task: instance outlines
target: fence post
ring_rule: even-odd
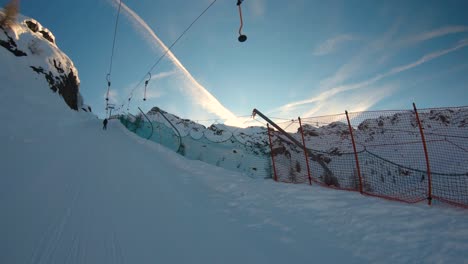
[[[416,117],[418,124],[423,145],[425,155],[427,172],[428,178],[428,198],[427,196],[428,201],[428,205],[432,205],[432,180],[431,175],[430,166],[427,148],[426,142],[424,134],[423,129],[419,116],[415,103],[413,103],[413,106]]]
[[[151,126],[151,133],[148,137],[147,140],[151,138],[153,134],[154,130],[154,129],[153,125],[151,121],[148,117],[139,106],[138,108],[139,110],[148,121]]]
[[[269,139],[270,147],[270,152],[272,160],[272,164],[274,172],[274,179],[276,182],[278,181],[276,169],[274,157],[273,152],[273,148],[272,141],[270,133],[270,128],[268,123],[267,126],[267,131]]]
[[[310,169],[308,156],[306,146],[305,141],[301,119],[302,118],[298,117],[302,139],[304,153],[306,162],[308,175],[309,183],[311,186],[311,182],[312,182]]]
[[[362,178],[360,168],[358,156],[356,148],[356,146],[352,129],[347,109],[345,112],[348,124],[349,131],[351,136],[352,143],[354,152],[356,165],[359,181],[359,191],[362,195],[363,193],[362,182]]]

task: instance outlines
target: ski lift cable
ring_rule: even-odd
[[[118,25],[120,14],[121,7],[122,3],[122,0],[120,0],[117,14],[114,31],[113,41],[111,53],[111,57],[110,62],[109,71],[108,75],[110,76],[112,72],[113,60],[115,48],[116,39],[117,33]]]
[[[106,95],[106,104],[108,104],[109,98],[110,89],[111,85],[111,77],[113,62],[113,60],[115,48],[116,39],[118,24],[120,13],[122,2],[122,0],[120,0],[118,9],[115,23],[113,40],[112,45],[110,62],[108,74],[106,76],[108,87]]]
[[[157,60],[152,66],[147,73],[136,86],[132,89],[130,94],[134,94],[132,93],[142,84],[146,77],[148,73],[151,73],[155,68],[167,54],[178,41],[183,37],[198,20],[212,7],[217,0],[214,0],[198,17],[193,20],[193,21],[179,36],[166,50]]]

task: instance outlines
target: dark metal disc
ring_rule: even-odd
[[[245,35],[240,35],[238,38],[239,42],[245,42],[247,40],[247,36]]]

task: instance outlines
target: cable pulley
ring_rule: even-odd
[[[239,42],[245,42],[247,40],[247,36],[243,34],[242,35],[243,21],[241,5],[243,1],[244,0],[238,0],[237,3],[238,8],[239,12],[240,20],[239,37],[238,38]]]
[[[148,84],[151,79],[152,76],[150,72],[148,72],[149,78],[145,81],[145,85],[144,96],[143,101],[146,101],[146,96],[147,88]]]

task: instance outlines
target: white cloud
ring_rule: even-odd
[[[340,67],[336,73],[332,76],[320,82],[320,86],[324,89],[328,89],[336,86],[341,84],[345,81],[352,76],[356,76],[363,68],[363,66],[369,65],[369,59],[374,58],[376,53],[383,51],[388,52],[388,47],[397,33],[399,28],[401,24],[401,20],[397,19],[393,25],[380,37],[372,41],[363,47],[361,51],[356,54],[351,60]],[[354,39],[358,39],[357,37]]]
[[[413,44],[421,42],[435,38],[441,37],[446,35],[459,33],[468,32],[468,26],[465,26],[457,25],[455,26],[448,26],[436,29],[419,34],[410,37],[402,41],[402,43],[411,44]]]
[[[413,68],[439,57],[455,51],[465,47],[468,46],[468,39],[466,39],[459,41],[454,47],[447,49],[438,51],[428,54],[424,55],[423,57],[416,61],[412,63],[398,67],[395,68],[388,72],[387,75],[391,75],[405,71]]]
[[[383,99],[394,93],[397,87],[392,85],[386,85],[377,87],[372,86],[358,93],[335,96],[326,100],[320,101],[311,109],[303,113],[304,117],[326,115],[332,113],[344,113],[345,109],[351,112],[356,112],[365,111]]]
[[[146,94],[146,97],[149,101],[149,99],[153,99],[162,97],[163,93],[161,90],[156,87],[148,86]]]
[[[265,0],[255,0],[253,1],[246,1],[247,4],[247,2],[252,6],[250,6],[254,15],[257,17],[261,17],[265,15],[266,9],[266,5]]]
[[[111,104],[116,104],[119,100],[119,94],[115,89],[111,89],[110,91],[109,89],[108,99],[109,99],[108,103]],[[106,99],[107,92],[106,90],[106,93],[103,94],[103,98]]]
[[[395,67],[384,73],[376,75],[371,78],[358,83],[342,85],[334,87],[323,92],[318,95],[308,99],[289,103],[271,112],[275,112],[279,111],[282,115],[288,116],[299,107],[310,104],[314,104],[314,107],[304,114],[308,115],[317,114],[326,105],[337,95],[349,91],[364,88],[374,84],[383,79],[405,71],[407,71],[432,60],[468,46],[468,38],[458,42],[454,47],[443,50],[436,51],[425,55],[416,61],[402,66]],[[368,95],[365,94],[360,94],[364,97]],[[363,104],[364,106],[371,103]],[[361,109],[366,110],[362,106]],[[351,98],[349,101],[353,101]]]
[[[187,96],[191,96],[199,106],[211,113],[222,118],[235,120],[236,118],[234,114],[220,103],[208,90],[199,83],[197,81],[171,51],[167,51],[166,57],[176,66],[178,71],[186,78],[184,93],[185,92]],[[122,2],[121,10],[130,20],[137,31],[141,34],[154,45],[158,47],[163,52],[169,49],[159,38],[146,22],[142,18],[126,5]],[[117,0],[113,0],[113,6],[118,8],[119,1]]]
[[[326,55],[332,53],[337,50],[339,46],[348,41],[356,40],[358,38],[350,34],[342,34],[327,40],[323,43],[314,49],[316,50],[313,51],[313,55],[317,56],[321,56]]]
[[[177,73],[176,72],[174,69],[173,71],[163,72],[159,73],[155,75],[152,75],[151,80],[153,80],[162,79],[173,75]]]

